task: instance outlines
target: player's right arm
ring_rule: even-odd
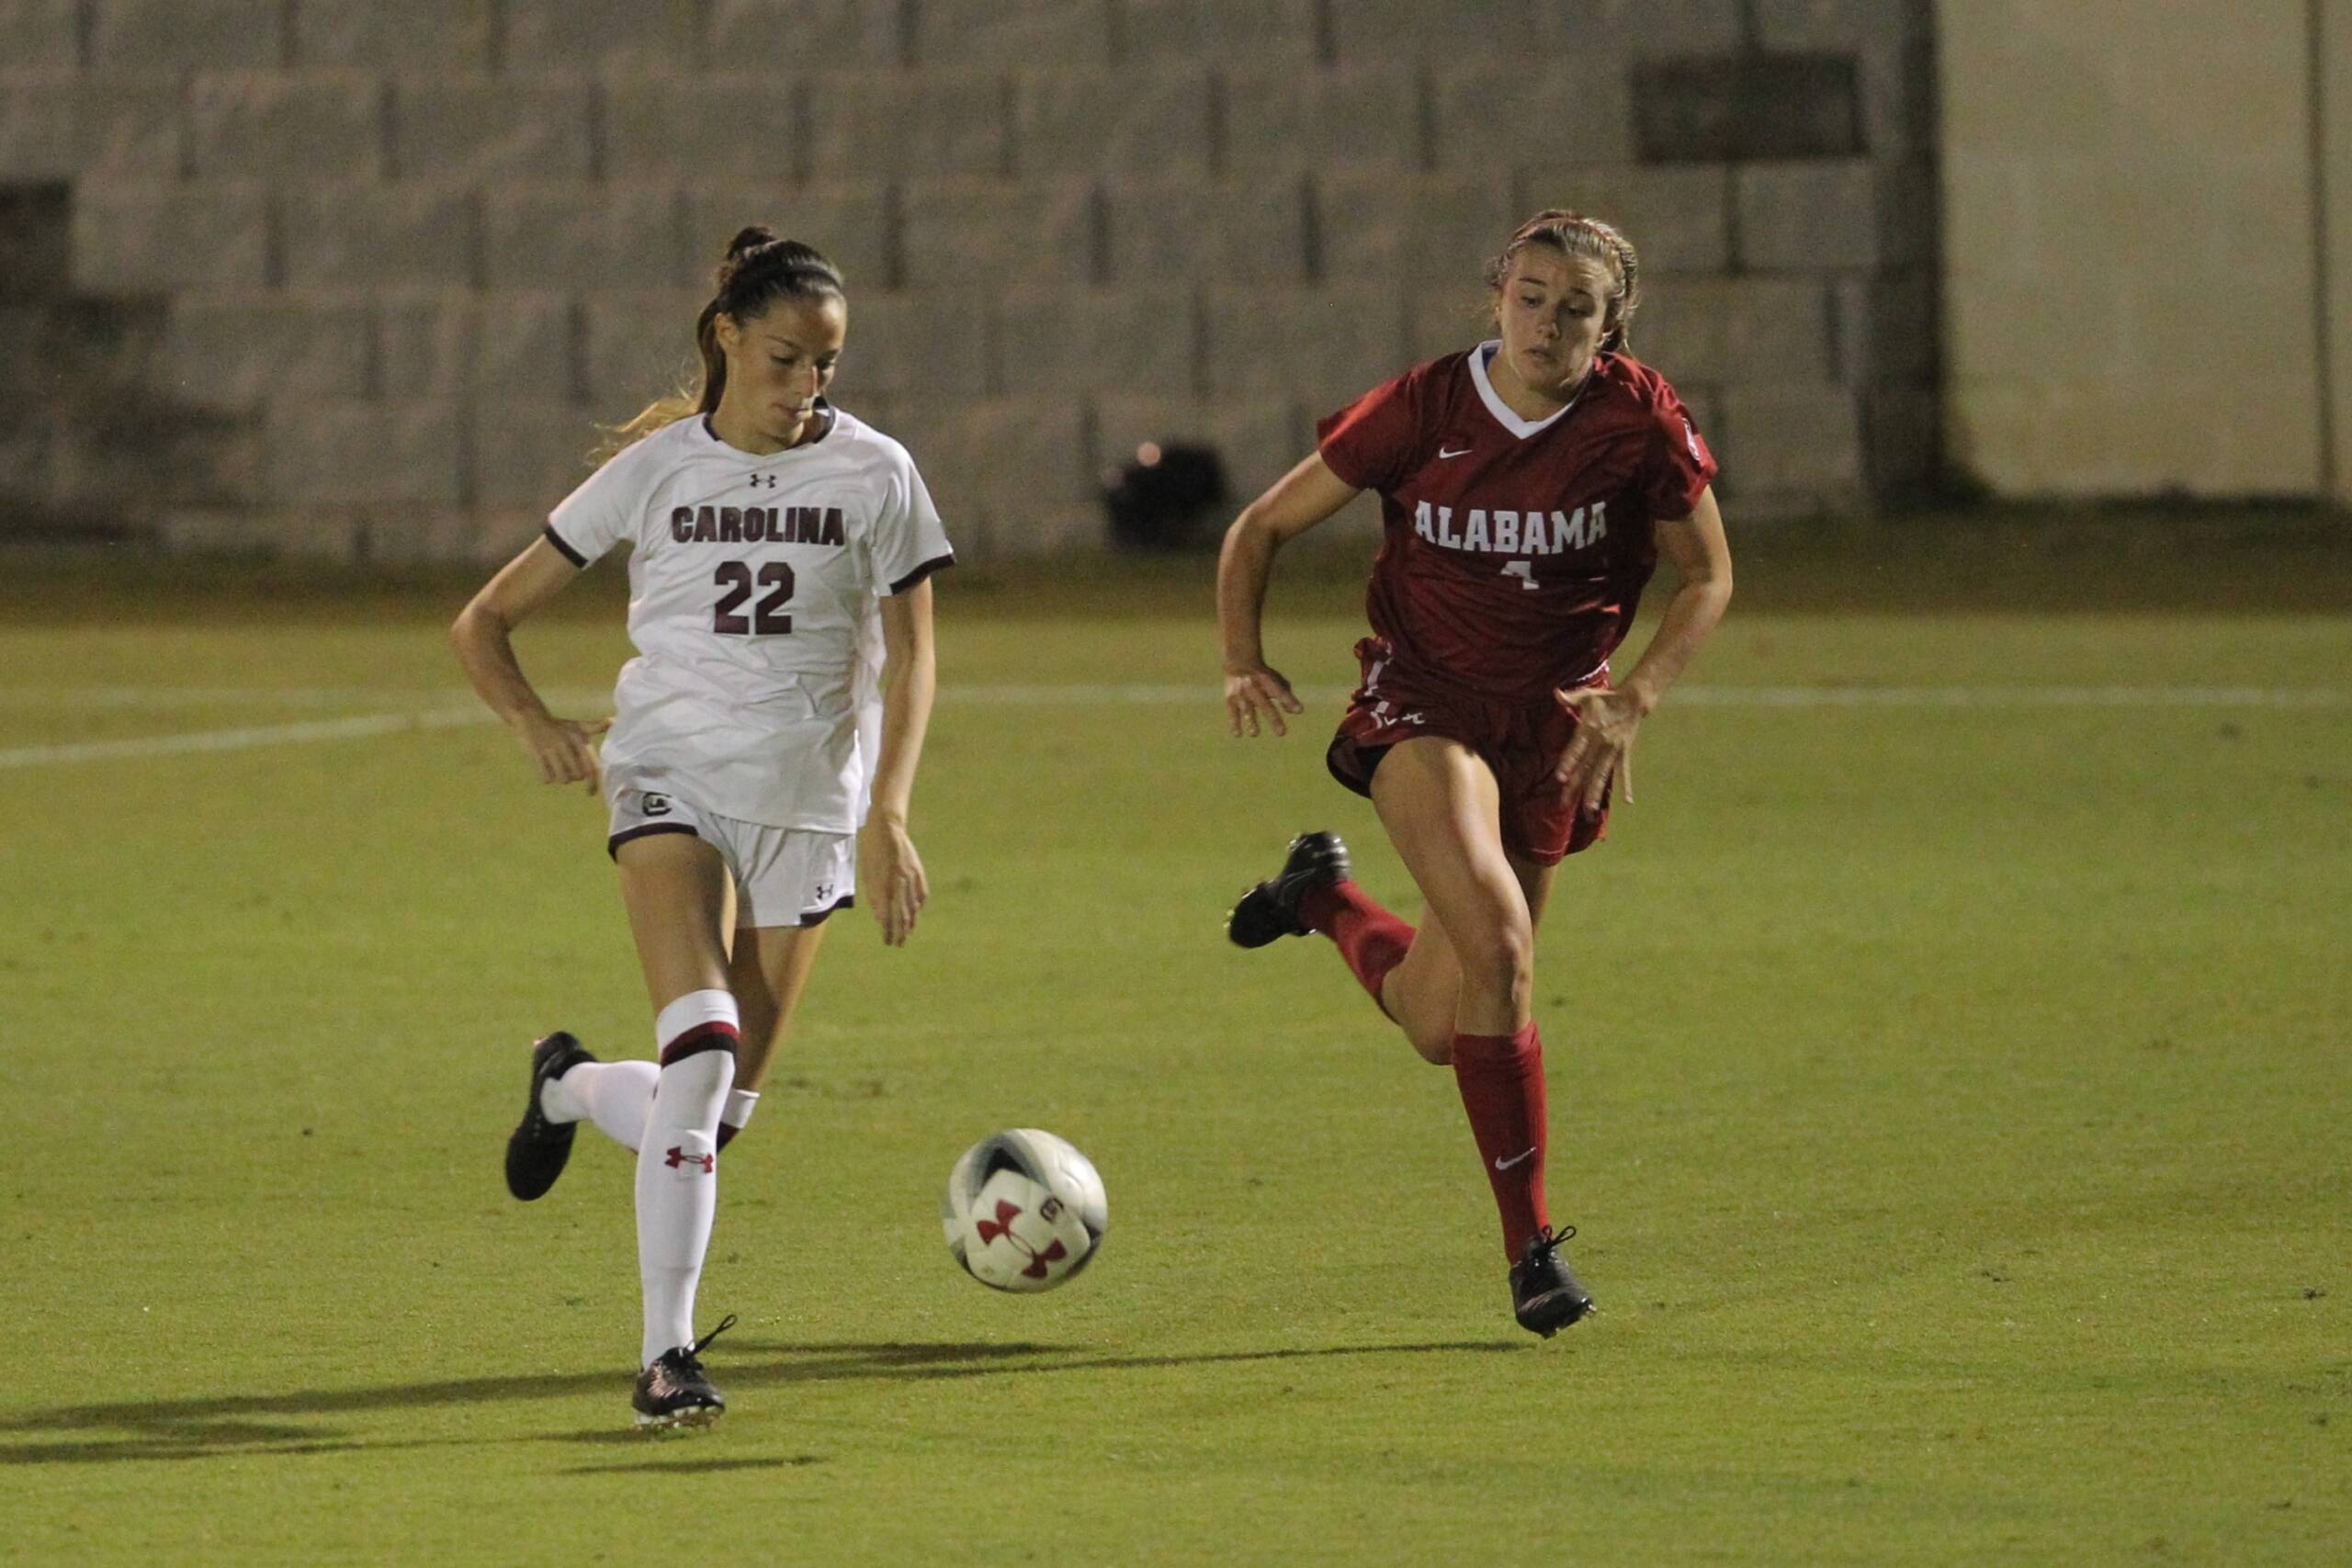
[[[610,727],[610,718],[581,721],[554,717],[523,672],[511,642],[514,628],[579,575],[576,565],[542,536],[498,572],[463,609],[450,626],[450,642],[474,689],[512,731],[538,769],[544,783],[561,784],[585,781],[592,794],[599,785],[599,762],[591,739]]]
[[[1286,679],[1265,663],[1261,637],[1262,609],[1274,556],[1284,544],[1336,513],[1360,492],[1339,478],[1317,453],[1306,458],[1242,511],[1225,536],[1218,567],[1217,603],[1224,657],[1225,699],[1232,735],[1259,735],[1261,715],[1278,737],[1287,733],[1282,714],[1304,711]]]

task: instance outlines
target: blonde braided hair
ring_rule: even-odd
[[[1618,286],[1604,306],[1607,332],[1600,347],[1606,352],[1626,352],[1629,342],[1630,325],[1640,301],[1638,258],[1634,249],[1619,230],[1605,221],[1566,209],[1548,209],[1539,212],[1518,228],[1501,252],[1488,262],[1484,277],[1491,295],[1500,294],[1513,259],[1530,244],[1542,244],[1568,255],[1586,257],[1614,269]]]

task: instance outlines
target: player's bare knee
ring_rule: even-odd
[[[1526,921],[1499,921],[1469,942],[1463,942],[1463,980],[1473,978],[1507,989],[1529,983],[1536,974],[1536,933],[1526,928]]]
[[[1378,1001],[1384,1014],[1399,1028],[1418,1054],[1433,1064],[1446,1065],[1451,1058],[1453,1021],[1459,1003],[1462,978],[1448,952],[1442,964],[1429,963],[1426,954],[1417,966],[1411,959],[1387,975]]]
[[[1471,934],[1456,936],[1464,986],[1495,999],[1522,999],[1532,990],[1533,954],[1532,931],[1523,920],[1505,919]]]
[[[1405,1033],[1415,1050],[1426,1062],[1441,1066],[1450,1065],[1453,1052],[1453,1028],[1452,1021],[1417,1021],[1404,1024]]]

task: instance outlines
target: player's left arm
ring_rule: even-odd
[[[1586,810],[1597,810],[1612,778],[1621,778],[1625,799],[1632,800],[1631,758],[1634,735],[1642,718],[1654,709],[1724,614],[1733,590],[1732,564],[1718,505],[1710,487],[1702,491],[1690,517],[1654,524],[1657,544],[1677,570],[1679,581],[1656,633],[1623,685],[1612,689],[1589,688],[1560,694],[1561,701],[1576,711],[1580,723],[1556,773],[1564,793],[1579,796]]]
[[[928,897],[927,876],[909,831],[911,793],[936,690],[936,671],[932,583],[927,580],[879,601],[885,654],[882,676],[883,723],[869,813],[859,840],[860,882],[888,945],[904,945]]]

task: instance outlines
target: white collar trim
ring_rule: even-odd
[[[1469,355],[1470,374],[1482,402],[1497,421],[1518,438],[1524,439],[1544,431],[1570,411],[1581,398],[1586,388],[1590,385],[1590,372],[1566,404],[1540,421],[1529,421],[1513,412],[1495,390],[1487,375],[1487,361],[1501,348],[1499,338],[1480,343]]]
[[[756,454],[734,446],[718,435],[707,413],[698,413],[690,417],[695,438],[707,450],[750,466],[766,465],[823,446],[838,434],[845,417],[841,411],[820,397],[817,407],[829,419],[823,433],[814,440],[769,454]]]

